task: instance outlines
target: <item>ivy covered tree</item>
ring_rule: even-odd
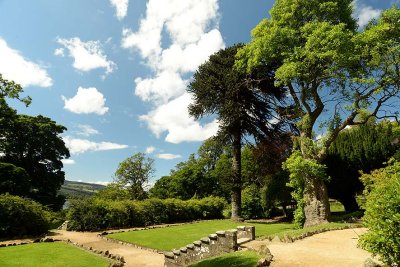
[[[380,118],[389,116],[396,117],[399,109],[394,100],[398,97],[400,89],[400,17],[400,10],[394,7],[384,12],[378,20],[369,24],[365,29],[357,30],[356,22],[352,17],[352,0],[277,0],[270,12],[271,18],[262,20],[252,32],[252,41],[238,52],[236,66],[240,70],[248,73],[257,68],[277,62],[281,63],[276,69],[274,76],[277,85],[285,87],[289,91],[292,101],[291,106],[294,116],[298,118],[297,126],[300,133],[295,140],[295,155],[288,167],[297,162],[301,166],[312,165],[315,170],[304,175],[291,174],[291,178],[300,179],[293,184],[299,185],[304,184],[304,189],[301,193],[303,201],[298,207],[305,216],[305,227],[327,222],[330,213],[327,190],[325,185],[326,177],[322,163],[331,145],[343,129],[350,125],[364,124],[372,117]],[[325,132],[325,137],[317,142],[314,138],[314,131],[320,126]],[[395,108],[387,107],[393,104]]]
[[[284,95],[283,91],[274,86],[272,68],[264,66],[248,75],[242,74],[234,69],[235,56],[241,45],[237,45],[219,51],[210,57],[206,63],[202,64],[194,75],[193,79],[188,88],[188,92],[192,94],[194,101],[189,107],[189,113],[197,119],[207,115],[216,114],[220,125],[218,135],[220,140],[227,144],[231,144],[233,157],[232,164],[232,184],[231,189],[232,219],[236,220],[240,219],[241,209],[241,192],[242,186],[241,167],[241,149],[243,141],[243,137],[251,135],[258,139],[258,138],[267,136],[274,131],[274,125],[270,123],[276,113],[273,112],[276,102],[282,99]]]

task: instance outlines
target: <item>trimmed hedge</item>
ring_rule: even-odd
[[[69,221],[68,227],[70,230],[85,231],[95,231],[115,228],[140,227],[158,224],[182,222],[207,219],[216,219],[223,218],[223,210],[226,204],[224,198],[214,197],[208,197],[200,200],[194,199],[184,201],[177,199],[148,199],[141,201],[132,201],[128,200],[122,201],[112,201],[97,199],[79,199],[71,200],[70,207],[67,217]]]
[[[4,195],[0,195],[0,238],[9,237],[33,236],[43,234],[47,232],[49,228],[49,212],[40,204],[32,200],[6,194]]]

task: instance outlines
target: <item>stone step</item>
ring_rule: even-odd
[[[237,240],[237,243],[239,246],[252,240],[249,238],[241,238]]]

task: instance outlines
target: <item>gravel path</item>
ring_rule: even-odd
[[[51,237],[57,239],[64,240],[68,239],[75,243],[81,244],[86,247],[91,247],[96,250],[101,250],[103,251],[108,250],[110,253],[118,255],[123,256],[125,260],[125,266],[130,267],[160,267],[164,266],[164,257],[163,255],[145,250],[107,241],[99,237],[97,232],[79,232],[56,230],[58,231],[54,231],[55,235]]]
[[[355,267],[359,266],[362,267],[365,260],[372,257],[369,253],[357,247],[357,243],[359,236],[366,232],[366,228],[351,229],[331,231],[311,236],[302,240],[295,241],[294,243],[288,243],[261,241],[256,240],[246,244],[246,247],[251,247],[255,249],[259,248],[262,244],[266,244],[273,256],[272,267],[306,267]]]

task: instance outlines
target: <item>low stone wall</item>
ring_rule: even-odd
[[[255,240],[255,226],[240,226],[235,229],[224,231],[218,231],[214,234],[210,234],[209,236],[193,242],[193,243],[179,249],[164,253],[165,259],[164,267],[177,267],[186,266],[195,262],[204,260],[208,258],[235,251],[238,249],[238,240]]]

